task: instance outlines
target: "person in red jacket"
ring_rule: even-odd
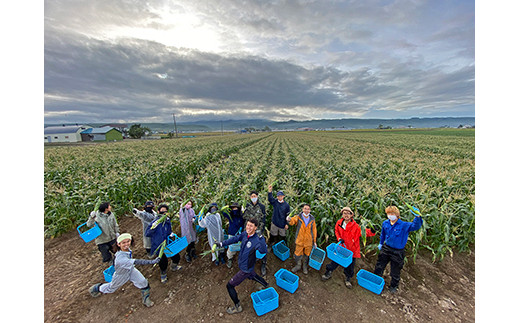
[[[353,252],[352,262],[349,266],[344,268],[345,280],[345,284],[348,289],[352,288],[352,284],[350,280],[354,275],[355,258],[360,258],[360,242],[361,230],[358,224],[353,219],[354,215],[352,211],[349,207],[345,207],[341,210],[342,218],[338,220],[335,226],[335,234],[340,245]],[[322,278],[323,281],[330,279],[334,270],[340,265],[332,260],[326,267],[326,271]]]

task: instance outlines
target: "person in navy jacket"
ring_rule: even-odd
[[[383,222],[381,231],[380,242],[378,248],[380,251],[375,268],[374,273],[381,277],[388,262],[390,262],[391,269],[390,270],[391,281],[390,286],[390,291],[393,295],[397,291],[400,279],[400,272],[403,266],[405,257],[405,246],[407,242],[409,233],[420,229],[423,223],[423,220],[418,209],[416,214],[413,210],[415,217],[413,222],[407,222],[400,220],[400,214],[399,209],[395,206],[390,206],[385,209],[388,219]]]
[[[245,231],[238,235],[216,244],[219,247],[224,247],[241,241],[241,247],[239,252],[238,261],[239,271],[226,285],[230,297],[235,304],[227,309],[227,313],[232,314],[242,312],[242,308],[235,288],[246,279],[250,279],[260,283],[263,287],[267,287],[268,283],[254,271],[256,260],[256,250],[263,254],[267,253],[267,248],[264,236],[259,236],[256,232],[258,225],[258,221],[253,218],[248,220]]]
[[[271,219],[270,234],[270,247],[280,241],[285,239],[288,228],[288,223],[285,218],[289,215],[291,210],[289,205],[284,199],[285,195],[281,190],[276,193],[276,198],[273,197],[272,188],[271,184],[268,188],[268,200],[273,207],[273,211]]]

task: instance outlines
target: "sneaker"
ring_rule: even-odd
[[[232,267],[232,259],[228,259],[227,264],[226,262],[227,267],[231,269]]]
[[[154,302],[149,299],[151,298],[147,297],[143,302],[143,303],[146,307],[150,307],[154,305]]]
[[[220,263],[219,259],[218,259],[214,261],[214,264],[217,266],[221,265],[220,264]]]
[[[92,297],[97,297],[102,294],[99,290],[99,287],[103,284],[99,283],[90,287],[89,291]]]
[[[321,276],[323,277],[321,277],[323,281],[325,281],[331,278],[332,274],[332,271],[327,271]]]
[[[226,310],[228,314],[234,314],[242,312],[243,309],[242,308],[240,304],[238,304],[227,308],[227,310]]]
[[[161,281],[161,283],[165,283],[168,280],[167,275],[165,270],[164,274],[162,271],[160,275]]]
[[[347,279],[345,279],[345,285],[348,289],[352,289],[353,287],[352,283]]]
[[[389,290],[391,294],[394,294],[398,292],[398,287],[390,287]]]
[[[189,254],[187,252],[185,255],[186,262],[191,263],[192,260]]]
[[[173,271],[177,271],[182,269],[182,266],[181,266],[177,264],[173,264],[172,262],[171,269]]]

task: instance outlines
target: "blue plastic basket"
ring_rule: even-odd
[[[236,252],[240,251],[241,246],[241,242],[237,242],[239,243],[232,244],[228,246],[230,251],[232,252]]]
[[[370,272],[363,269],[362,269],[358,271],[357,276],[356,274],[358,284],[364,288],[374,293],[379,295],[382,291],[385,283],[383,278]]]
[[[260,316],[265,314],[278,308],[279,304],[279,295],[273,287],[269,287],[269,288],[252,293],[251,296],[253,302],[253,306],[257,315]]]
[[[169,236],[167,239],[167,243],[164,249],[164,253],[167,257],[171,257],[177,254],[188,246],[187,240],[185,236],[180,238],[175,234],[173,235],[177,238],[173,241]]]
[[[323,262],[325,258],[325,251],[322,249],[316,247],[312,249],[309,259],[309,265],[313,268],[319,271]]]
[[[289,258],[290,254],[290,250],[286,245],[285,240],[282,240],[274,245],[272,249],[274,254],[280,259],[283,261],[284,261]]]
[[[339,264],[340,266],[347,267],[352,263],[353,252],[340,245],[337,243],[332,243],[326,248],[327,252],[327,257],[333,261]]]
[[[282,269],[278,270],[274,275],[276,279],[276,284],[280,287],[291,293],[294,293],[297,289],[299,285],[299,277],[291,272],[287,270],[282,268]]]
[[[86,222],[76,228],[81,238],[87,243],[93,240],[99,236],[102,233],[100,228],[96,222],[95,223],[94,227],[93,227],[82,233],[80,230],[83,226],[86,226],[87,222]]]
[[[103,271],[104,277],[106,282],[111,282],[112,280],[113,275],[115,271],[115,269],[113,265]]]

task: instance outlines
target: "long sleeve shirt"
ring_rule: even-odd
[[[403,249],[406,245],[409,233],[420,229],[423,223],[423,219],[417,215],[412,222],[406,222],[399,219],[392,225],[390,220],[385,220],[382,225],[380,240],[380,244],[385,244],[390,247],[396,249]]]
[[[281,203],[279,202],[277,198],[274,198],[272,192],[268,192],[268,199],[270,203],[273,207],[273,212],[272,216],[271,221],[274,224],[278,227],[283,229],[287,223],[286,218],[288,214],[289,216],[290,211],[290,207],[289,205],[285,200]]]

